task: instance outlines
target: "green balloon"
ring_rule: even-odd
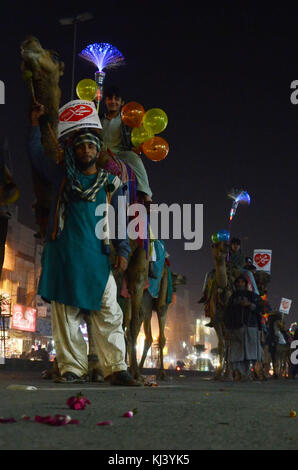
[[[157,108],[152,108],[145,113],[143,120],[143,125],[146,129],[151,130],[154,134],[158,134],[165,130],[167,126],[168,122],[168,118],[166,113],[161,109]]]
[[[142,124],[140,127],[134,128],[132,129],[131,136],[131,140],[134,147],[137,147],[144,142],[154,137],[154,135],[151,129],[149,130],[145,129],[145,128]]]
[[[212,242],[214,243],[218,243],[219,239],[218,241],[218,233],[214,233],[211,237]]]

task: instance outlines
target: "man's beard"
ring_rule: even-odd
[[[96,155],[93,159],[88,162],[84,162],[77,159],[75,161],[76,167],[81,171],[85,171],[90,168],[90,167],[94,165],[94,164],[97,160],[97,156]]]

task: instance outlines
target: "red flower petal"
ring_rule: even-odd
[[[13,418],[0,418],[0,423],[5,424],[10,423],[14,423],[17,421]]]
[[[98,426],[112,425],[112,421],[108,420],[100,422],[97,423]]]
[[[70,416],[62,415],[56,415],[53,417],[49,416],[42,417],[40,416],[35,416],[35,421],[41,423],[50,425],[55,426],[63,426],[69,424],[78,424],[78,420],[72,420]]]

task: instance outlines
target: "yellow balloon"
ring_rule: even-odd
[[[162,132],[166,128],[168,123],[168,119],[167,115],[162,109],[158,108],[152,108],[145,113],[143,120],[143,124],[146,129],[150,129],[152,130],[154,134],[158,134]]]
[[[132,129],[131,136],[131,140],[134,147],[137,147],[144,142],[150,139],[154,136],[153,132],[149,129],[145,129],[143,125],[139,126],[141,127],[134,128]]]
[[[95,99],[97,92],[98,87],[95,81],[91,79],[83,79],[77,84],[76,91],[78,98],[82,100],[92,101]]]

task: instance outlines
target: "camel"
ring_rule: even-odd
[[[58,118],[58,110],[60,105],[61,93],[59,85],[59,81],[64,71],[64,63],[59,60],[59,55],[55,51],[43,49],[38,39],[32,36],[28,36],[21,44],[21,54],[23,61],[21,67],[24,77],[26,77],[26,72],[31,72],[32,76],[32,100],[44,104],[48,120],[55,135],[57,134]],[[42,143],[45,149],[47,155],[55,161],[58,161],[57,150],[46,121],[44,119],[41,123]]]
[[[156,299],[151,296],[148,290],[144,292],[141,310],[143,318],[143,323],[145,338],[144,348],[141,360],[139,366],[141,370],[153,341],[151,327],[152,312],[156,310],[159,326],[159,335],[158,342],[160,367],[157,376],[158,379],[165,379],[166,373],[164,369],[163,356],[163,351],[166,344],[165,329],[168,308],[170,304],[169,300],[167,298],[169,282],[169,276],[171,276],[173,285],[173,292],[176,292],[176,287],[179,285],[186,285],[186,280],[185,276],[171,272],[166,262],[165,261],[158,296]]]
[[[42,143],[48,156],[57,162],[59,158],[56,144],[54,143],[53,136],[56,136],[58,123],[58,110],[60,105],[61,91],[59,85],[60,78],[63,74],[64,67],[64,63],[60,61],[57,53],[50,50],[43,49],[38,39],[33,36],[29,36],[21,43],[21,56],[23,61],[21,67],[24,79],[27,81],[31,91],[31,99],[33,103],[37,102],[42,103],[45,107],[47,117],[40,122],[42,138]],[[33,183],[36,201],[34,205],[36,222],[39,227],[39,232],[35,235],[39,238],[44,238],[49,211],[51,203],[51,189],[48,183],[40,178],[38,174],[32,168],[32,173]]]
[[[216,372],[215,378],[218,379],[222,378],[224,374],[228,377],[230,372],[229,367],[229,360],[225,357],[228,349],[227,346],[226,329],[224,323],[224,313],[230,297],[234,290],[234,283],[240,272],[239,270],[231,267],[227,261],[227,256],[229,249],[229,244],[224,241],[212,244],[212,251],[215,264],[215,269],[208,276],[206,289],[205,314],[207,317],[211,317],[211,321],[213,322],[218,341],[219,362],[220,364]]]
[[[58,112],[60,104],[61,92],[59,86],[59,80],[63,72],[64,64],[58,61],[57,54],[43,49],[38,39],[31,36],[24,40],[21,46],[21,53],[23,60],[22,68],[23,74],[27,71],[31,72],[33,88],[32,94],[33,100],[44,104],[53,133],[50,132],[47,124],[41,123],[42,143],[46,152],[53,160],[58,161],[57,148],[53,139],[57,134]],[[140,311],[144,288],[148,280],[148,274],[149,260],[143,247],[136,241],[130,240],[131,252],[126,273],[127,285],[131,296],[129,304],[131,311],[129,327],[129,335],[132,345],[130,357],[130,367],[132,375],[136,378],[140,376],[138,367],[135,347],[139,330]],[[37,199],[37,221],[40,226],[41,237],[44,238],[48,212],[51,200],[50,188],[34,174],[34,188]],[[120,179],[123,174],[125,166],[112,156],[111,152],[102,152],[97,163],[102,168],[112,167],[121,172]],[[90,362],[94,364],[95,372],[90,372],[92,376],[97,375],[97,371],[93,355],[92,340],[91,341]],[[87,327],[91,328],[87,316],[86,318]],[[89,329],[88,333],[91,338],[93,334]]]

